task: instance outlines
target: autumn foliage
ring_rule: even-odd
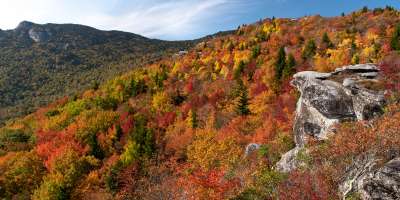
[[[399,36],[397,24],[400,20],[400,12],[387,8],[379,11],[357,11],[341,17],[326,18],[319,16],[310,16],[297,19],[265,19],[253,24],[240,26],[234,33],[216,37],[200,43],[186,54],[163,59],[155,63],[125,73],[77,96],[63,99],[28,116],[11,121],[0,130],[0,198],[11,199],[132,199],[138,196],[149,199],[260,199],[318,199],[337,198],[337,184],[350,159],[371,150],[387,159],[389,151],[399,151],[400,114],[398,104],[400,83],[400,64],[396,41]],[[369,126],[362,122],[357,123],[351,122],[341,125],[328,143],[316,142],[310,144],[310,165],[285,175],[274,170],[274,166],[282,154],[294,147],[292,128],[298,94],[290,84],[291,75],[297,71],[307,70],[330,71],[339,66],[367,62],[379,63],[385,82],[381,87],[388,90],[388,106],[383,117]],[[260,144],[260,148],[249,156],[245,156],[245,148],[250,143]]]

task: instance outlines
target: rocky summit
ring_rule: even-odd
[[[346,66],[338,69],[330,73],[320,73],[312,71],[306,71],[295,74],[291,84],[298,89],[301,94],[297,104],[294,128],[295,141],[298,146],[302,146],[305,144],[306,136],[313,136],[319,139],[326,139],[328,134],[334,132],[334,125],[340,122],[352,120],[369,120],[381,113],[384,102],[384,95],[379,78],[379,70],[374,64],[360,64],[358,65]]]
[[[307,137],[313,137],[319,140],[327,139],[328,135],[335,132],[335,125],[341,122],[352,121],[370,120],[382,113],[382,109],[385,103],[384,97],[384,93],[380,79],[379,70],[377,66],[373,64],[360,64],[341,67],[330,73],[323,73],[312,71],[304,71],[295,74],[291,83],[300,93],[300,97],[297,103],[295,119],[293,130],[296,146],[296,148],[283,155],[281,161],[277,163],[277,168],[281,171],[289,171],[300,165],[295,158],[299,151],[307,142]]]

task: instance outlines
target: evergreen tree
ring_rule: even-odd
[[[361,11],[363,13],[365,13],[369,11],[368,7],[366,6],[364,6]]]
[[[252,58],[257,58],[259,55],[261,51],[260,48],[260,46],[259,45],[255,46],[252,50]]]
[[[302,58],[305,60],[312,57],[316,54],[316,49],[317,49],[314,39],[313,41],[312,39],[308,41],[303,50],[302,54]]]
[[[234,72],[234,79],[240,79],[241,76],[244,70],[245,66],[245,65],[244,61],[240,61]]]
[[[291,54],[289,54],[287,59],[285,67],[283,71],[283,76],[286,77],[290,76],[291,75],[295,72],[295,68],[296,62],[294,56]]]
[[[250,114],[250,111],[248,107],[249,103],[248,93],[247,89],[243,83],[243,82],[240,78],[238,81],[239,87],[238,85],[238,89],[240,89],[238,99],[238,103],[236,109],[236,113],[240,115],[246,115]]]
[[[400,50],[400,25],[399,23],[396,27],[392,37],[391,40],[390,44],[392,49],[395,50]]]
[[[325,32],[323,35],[322,39],[322,43],[323,43],[325,48],[332,48],[333,46],[333,44],[330,39],[327,33]]]
[[[285,47],[280,47],[275,64],[275,78],[276,80],[280,80],[282,78],[282,74],[284,69],[286,65],[286,54],[284,48]]]
[[[193,109],[189,111],[187,120],[188,126],[192,128],[196,128],[198,127],[197,114]]]
[[[147,120],[144,116],[140,115],[136,115],[135,118],[135,128],[131,134],[129,139],[137,145],[137,152],[134,153],[136,153],[140,156],[145,156],[150,157],[154,151],[155,147],[153,133],[152,129],[151,129],[146,126],[147,124]]]
[[[352,64],[359,64],[360,59],[358,54],[354,54],[352,58]]]
[[[183,95],[181,93],[179,89],[177,89],[175,93],[172,97],[172,103],[176,106],[178,106],[183,103],[186,99],[187,98]]]

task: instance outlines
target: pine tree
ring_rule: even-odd
[[[400,25],[399,23],[396,27],[392,37],[391,40],[390,44],[392,49],[395,50],[400,50]]]
[[[259,45],[255,46],[252,50],[252,58],[256,58],[260,55],[261,49],[260,51],[260,46]]]
[[[284,69],[286,65],[286,54],[284,48],[285,47],[280,47],[275,64],[275,78],[276,80],[280,80],[282,78],[282,74]]]
[[[327,33],[325,32],[323,35],[322,39],[322,43],[323,43],[325,48],[332,48],[333,46],[333,44],[330,39]]]
[[[352,62],[351,60],[352,64],[359,64],[360,60],[360,59],[358,54],[354,54],[352,58]]]
[[[247,89],[243,83],[243,82],[240,78],[238,81],[239,86],[238,89],[240,89],[238,99],[238,103],[236,109],[236,113],[240,115],[246,115],[250,114],[250,111],[248,107],[249,103],[248,93]]]
[[[364,6],[361,11],[363,13],[365,13],[369,11],[368,7],[366,6]]]
[[[234,79],[239,79],[244,71],[245,65],[244,61],[240,61],[234,72]]]
[[[313,41],[312,39],[308,41],[303,50],[302,54],[302,58],[305,60],[312,57],[316,54],[316,49],[317,49],[314,39]]]
[[[196,128],[198,127],[197,114],[193,109],[189,111],[187,119],[188,126],[192,128]]]
[[[288,77],[294,73],[295,72],[295,68],[296,62],[294,56],[291,54],[289,54],[287,59],[285,67],[283,71],[283,75],[284,77]]]

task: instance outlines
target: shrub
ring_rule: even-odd
[[[226,138],[219,140],[216,139],[217,132],[212,129],[200,129],[196,131],[195,138],[191,145],[188,146],[187,152],[189,160],[197,166],[199,166],[204,169],[209,169],[215,167],[227,167],[231,166],[236,163],[242,154],[242,150],[236,142],[234,138]]]
[[[5,163],[0,165],[0,187],[4,190],[0,197],[6,198],[10,198],[16,195],[21,197],[21,199],[23,195],[27,199],[34,189],[39,186],[45,173],[45,168],[42,162],[35,152],[19,152],[7,159]]]

